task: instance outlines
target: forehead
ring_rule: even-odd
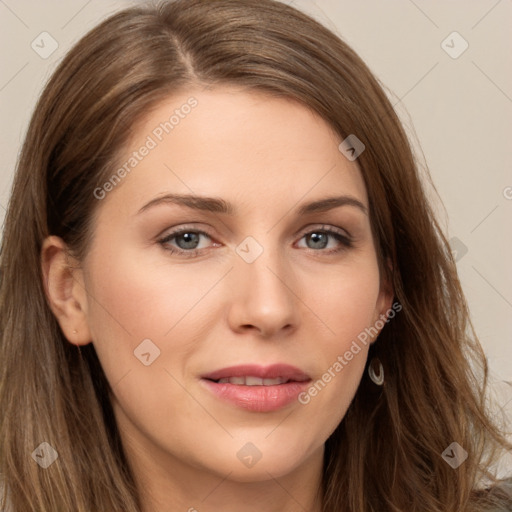
[[[139,204],[144,200],[168,192],[201,194],[222,197],[232,203],[241,201],[249,207],[295,204],[302,198],[312,199],[320,195],[342,193],[351,194],[367,205],[366,189],[357,163],[346,159],[338,148],[341,139],[326,121],[299,102],[286,98],[278,98],[259,91],[249,91],[231,87],[219,87],[212,89],[196,89],[176,94],[159,103],[134,128],[132,136],[118,163],[129,171],[108,199],[114,201],[114,195],[126,208],[126,197],[130,196],[130,203]]]

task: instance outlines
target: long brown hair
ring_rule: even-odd
[[[107,181],[139,120],[164,98],[190,87],[232,84],[301,102],[328,122],[342,139],[353,133],[367,146],[358,161],[368,192],[372,230],[375,238],[381,274],[390,278],[402,311],[384,327],[376,343],[371,346],[369,360],[377,354],[385,369],[385,385],[377,389],[365,376],[344,419],[326,443],[322,491],[324,512],[417,511],[481,511],[488,494],[475,491],[478,480],[485,476],[492,480],[490,465],[501,448],[512,448],[489,419],[485,398],[487,364],[469,317],[450,248],[430,207],[407,136],[383,89],[357,54],[333,33],[300,11],[273,0],[178,0],[153,6],[131,8],[113,15],[82,38],[66,56],[44,89],[33,115],[19,159],[5,224],[1,254],[0,339],[0,472],[15,512],[96,511],[138,512],[141,506],[134,478],[125,457],[108,397],[110,389],[91,343],[80,350],[66,340],[46,301],[40,261],[42,242],[49,234],[63,238],[73,256],[83,259],[91,240],[93,216],[98,203],[93,190]],[[52,466],[42,470],[30,456],[45,441],[59,453]],[[455,470],[440,455],[454,441],[468,453],[468,459]],[[382,263],[389,257],[393,269]]]

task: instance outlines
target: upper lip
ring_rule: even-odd
[[[310,378],[307,374],[296,367],[286,364],[275,364],[267,366],[263,366],[251,364],[226,367],[201,376],[202,378],[212,380],[218,380],[224,378],[249,376],[258,377],[264,379],[280,378],[300,382],[310,380]]]

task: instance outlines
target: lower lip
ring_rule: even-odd
[[[206,379],[200,379],[210,391],[218,397],[231,403],[241,408],[257,412],[268,412],[275,411],[284,407],[297,400],[298,395],[308,387],[310,381],[298,382],[289,382],[284,384],[269,386],[252,386],[238,385],[227,383],[219,383]]]

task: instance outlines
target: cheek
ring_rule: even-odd
[[[334,272],[328,268],[323,274],[316,274],[313,279],[309,279],[308,292],[309,296],[305,295],[304,300],[323,324],[327,334],[324,339],[333,341],[327,344],[337,350],[344,350],[346,344],[356,337],[375,320],[380,287],[378,266],[374,255],[369,250],[365,255],[359,254],[346,264],[341,266]]]
[[[149,338],[162,339],[193,310],[218,279],[217,275],[206,267],[200,274],[190,267],[177,265],[166,260],[165,255],[141,259],[141,253],[127,247],[115,253],[111,252],[98,253],[91,259],[88,288],[92,299],[88,313],[88,317],[93,328],[98,327],[93,338],[100,340],[105,337],[127,339],[134,343],[138,340]]]
[[[128,417],[150,436],[148,425],[158,425],[162,431],[172,431],[175,427],[168,421],[178,413],[184,417],[201,417],[202,412],[193,401],[187,400],[180,383],[183,379],[182,369],[194,347],[194,340],[199,337],[194,328],[198,321],[195,307],[218,279],[211,271],[202,276],[172,266],[161,258],[158,262],[144,261],[127,247],[122,250],[99,252],[94,253],[89,260],[87,289],[90,297],[88,312],[88,318],[94,346],[106,377],[113,391],[115,401]]]
[[[317,364],[320,371],[315,377],[311,385],[299,400],[309,411],[310,417],[325,417],[324,427],[326,437],[334,430],[344,416],[356,392],[362,377],[369,349],[370,331],[376,318],[376,307],[379,294],[379,272],[375,257],[370,252],[356,263],[339,268],[336,273],[317,276],[310,299],[315,315],[320,319],[322,335],[315,334]]]
[[[177,331],[188,312],[204,293],[201,288],[190,284],[183,272],[166,272],[165,263],[159,262],[155,264],[141,260],[141,256],[128,247],[119,246],[112,240],[110,244],[103,243],[101,252],[98,248],[91,256],[88,263],[88,278],[86,283],[89,299],[87,315],[94,346],[110,383],[115,384],[128,372],[138,372],[152,368],[163,360],[173,332]],[[149,360],[156,362],[146,367],[143,362],[148,356],[141,355],[150,352]],[[151,382],[151,374],[146,371],[144,378]],[[115,251],[109,247],[118,247]]]

